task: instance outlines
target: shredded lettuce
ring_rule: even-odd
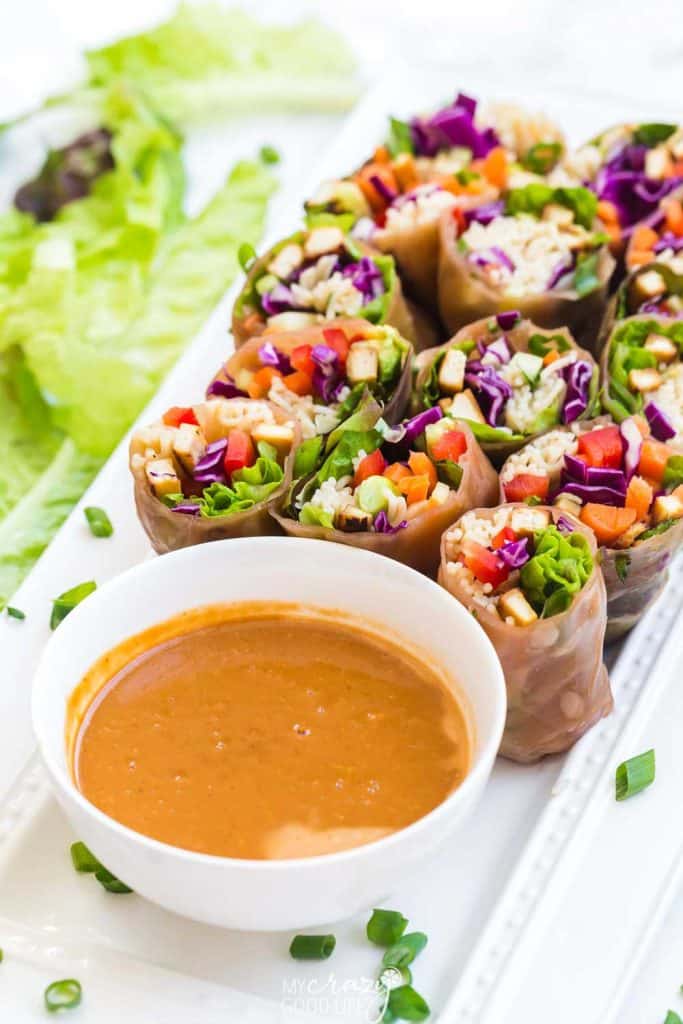
[[[608,343],[610,347],[608,359],[608,378],[602,401],[605,408],[618,422],[642,410],[644,404],[642,393],[630,390],[628,379],[630,370],[656,366],[656,358],[643,347],[649,335],[655,333],[669,338],[679,347],[679,353],[683,351],[683,323],[675,321],[668,325],[649,318],[634,318],[626,321],[615,329]]]
[[[354,76],[355,63],[343,38],[314,19],[287,26],[263,24],[244,12],[214,4],[182,5],[171,19],[148,32],[128,37],[86,54],[90,87],[102,87],[120,78],[133,82],[157,110],[167,111],[179,123],[238,112],[268,109],[345,110],[357,99],[359,85]]]
[[[200,514],[205,517],[215,517],[246,510],[267,499],[280,485],[284,477],[283,469],[278,463],[276,449],[265,443],[258,443],[259,456],[253,465],[233,472],[230,485],[215,483],[205,489],[199,501]]]
[[[520,583],[525,596],[539,616],[547,618],[567,610],[576,594],[584,587],[593,570],[593,560],[587,539],[583,534],[576,532],[564,535],[553,525],[535,533],[534,556],[521,568]]]
[[[583,186],[575,187],[553,187],[543,183],[533,183],[521,188],[511,190],[508,194],[506,202],[506,211],[507,215],[530,214],[539,218],[545,207],[551,203],[564,206],[572,210],[576,222],[590,231],[597,214],[597,198],[593,192]]]

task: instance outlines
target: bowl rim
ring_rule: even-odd
[[[52,648],[71,641],[70,634],[77,634],[86,606],[91,616],[99,604],[105,605],[112,593],[134,586],[138,577],[156,569],[159,564],[176,564],[196,557],[196,546],[182,549],[140,562],[110,579],[90,595],[87,602],[77,606],[52,634],[42,653],[32,681],[31,702],[32,727],[40,755],[55,786],[87,816],[93,818],[103,827],[112,831],[129,844],[139,844],[150,852],[174,857],[188,865],[212,867],[227,866],[269,874],[344,863],[360,856],[378,854],[419,834],[450,813],[454,804],[464,802],[471,791],[484,782],[497,753],[501,741],[507,709],[507,697],[503,670],[493,644],[481,626],[453,596],[436,582],[402,563],[367,550],[317,539],[259,536],[213,541],[198,548],[215,550],[218,545],[227,552],[253,546],[279,548],[286,543],[290,550],[293,544],[324,547],[326,554],[333,548],[340,559],[358,560],[377,567],[377,559],[389,564],[389,570],[410,575],[436,599],[449,599],[457,617],[480,638],[489,661],[488,668],[495,697],[490,735],[477,754],[473,764],[461,784],[434,808],[407,826],[366,843],[332,852],[297,858],[263,859],[229,857],[185,849],[138,832],[105,813],[83,795],[53,752],[50,741],[43,729],[43,695],[48,685]],[[73,683],[72,689],[78,685],[80,678]]]

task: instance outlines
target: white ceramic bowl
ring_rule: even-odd
[[[358,549],[321,541],[277,538],[225,540],[182,550],[141,564],[103,586],[74,610],[53,634],[39,666],[33,687],[33,721],[38,743],[58,799],[81,839],[111,871],[144,897],[182,915],[216,925],[245,930],[295,929],[335,921],[379,903],[412,870],[462,826],[483,792],[501,739],[506,707],[504,676],[492,645],[472,616],[440,586],[395,561]],[[427,652],[457,680],[457,690],[474,726],[473,767],[463,784],[438,807],[407,828],[372,843],[333,854],[289,860],[253,861],[212,856],[175,848],[132,831],[101,812],[79,793],[68,770],[65,745],[66,700],[94,660],[123,640],[192,606],[241,600],[286,600],[353,613],[403,636],[410,645]]]

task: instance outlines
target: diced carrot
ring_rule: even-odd
[[[408,506],[427,499],[429,493],[430,479],[426,474],[417,476],[405,477],[398,481],[398,485],[401,492],[405,495]]]
[[[378,179],[390,193],[398,193],[398,185],[392,170],[390,166],[382,163],[370,162],[360,169],[355,176],[355,180],[371,207],[374,213],[383,212],[388,204],[385,197],[372,179]]]
[[[503,546],[505,543],[514,542],[517,538],[517,534],[509,526],[505,526],[493,537],[491,546],[496,550]]]
[[[546,354],[543,358],[543,365],[547,366],[551,364],[559,358],[559,354],[557,350],[551,348]]]
[[[597,204],[597,214],[601,221],[602,220],[605,225],[614,224],[619,225],[619,213],[615,204],[608,200],[600,200]]]
[[[282,377],[282,372],[271,366],[263,366],[256,372],[247,386],[247,390],[250,397],[258,399],[267,396],[271,386],[272,382],[275,377]]]
[[[663,478],[666,465],[671,453],[669,447],[664,443],[651,438],[647,438],[643,441],[638,469],[638,473],[653,480],[660,484]]]
[[[198,421],[192,407],[179,407],[175,406],[168,409],[163,415],[162,420],[165,425],[170,426],[177,427],[184,423],[193,425],[197,425]]]
[[[307,395],[312,393],[313,387],[312,378],[309,374],[302,370],[296,370],[295,372],[288,374],[283,377],[283,382],[288,389],[298,395]]]
[[[642,520],[647,517],[653,498],[653,490],[650,484],[643,478],[635,474],[629,482],[626,494],[625,504],[627,508],[631,508],[635,511],[637,520]]]
[[[634,268],[646,265],[654,260],[654,253],[650,250],[641,250],[635,249],[629,246],[626,259],[628,269],[634,269]]]
[[[665,215],[666,229],[678,236],[683,236],[683,205],[680,200],[673,197],[669,197],[663,201],[662,205]]]
[[[403,153],[392,162],[392,166],[395,177],[402,191],[405,192],[415,188],[419,183],[419,178],[415,161],[411,153]]]
[[[482,170],[484,176],[488,181],[491,184],[502,190],[506,187],[508,176],[508,161],[506,152],[504,148],[500,146],[496,146],[488,152],[483,161]]]
[[[429,482],[429,494],[437,484],[437,471],[431,459],[424,452],[411,452],[408,459],[409,467],[416,476],[427,475]]]
[[[621,228],[617,223],[604,224],[605,232],[609,239],[610,246],[613,250],[619,247],[621,240]]]
[[[385,477],[394,483],[398,484],[401,479],[412,476],[411,470],[406,466],[399,462],[395,462],[386,468],[383,474]]]
[[[373,157],[374,161],[378,163],[390,163],[391,158],[389,152],[385,146],[381,145],[375,149]]]
[[[632,236],[632,244],[634,249],[638,250],[647,251],[651,250],[658,240],[659,237],[656,231],[646,225],[639,225],[634,228]]]
[[[680,500],[683,501],[683,484],[676,486],[672,493],[672,494]]]
[[[623,508],[597,503],[587,503],[581,510],[580,518],[583,523],[593,530],[599,544],[610,545],[636,521],[636,511],[632,508]]]
[[[355,471],[353,479],[353,484],[354,488],[359,486],[364,480],[372,476],[382,476],[386,467],[386,462],[380,450],[376,449],[375,451],[365,456],[359,463]]]

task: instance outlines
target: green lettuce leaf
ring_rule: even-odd
[[[166,112],[180,123],[242,111],[269,109],[342,110],[352,105],[358,95],[358,84],[353,75],[354,61],[342,37],[313,19],[289,26],[265,25],[240,10],[224,8],[216,4],[182,5],[173,17],[153,30],[129,37],[86,54],[91,87],[105,86],[120,77],[134,83],[156,109]]]
[[[536,612],[544,619],[567,610],[575,596],[587,582],[593,569],[593,560],[586,536],[576,532],[565,535],[552,525],[534,534],[534,555],[520,570],[520,583],[524,594]]]
[[[299,520],[301,524],[319,526],[331,529],[334,529],[333,515],[322,508],[310,504],[304,504],[299,513]]]

